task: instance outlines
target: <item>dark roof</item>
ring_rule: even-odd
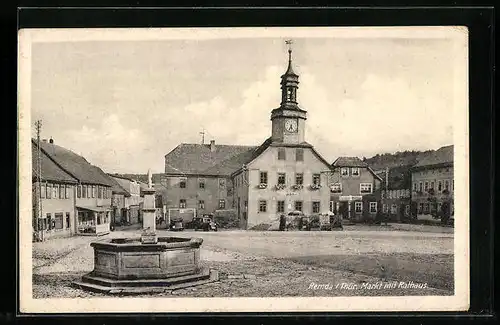
[[[388,189],[406,189],[411,187],[411,165],[407,165],[405,166],[400,166],[392,168],[389,168],[388,183]],[[385,170],[377,173],[382,179],[385,183],[386,172]]]
[[[233,166],[240,161],[237,157],[244,158],[259,147],[252,146],[224,145],[215,145],[215,151],[211,152],[209,144],[181,144],[165,156],[165,174],[171,174],[192,175],[192,174],[217,176],[222,175],[229,175]]]
[[[48,156],[69,174],[82,183],[103,185],[106,186],[112,186],[113,184],[109,176],[98,167],[91,164],[83,157],[69,150],[49,142],[41,142],[40,146],[43,152]]]
[[[120,184],[114,177],[109,174],[108,175],[112,176],[110,177],[112,184],[113,182],[113,186],[111,187],[112,193],[117,194],[122,194],[126,196],[130,196],[131,195],[129,191],[128,191],[123,187]]]
[[[421,160],[413,166],[416,168],[447,164],[453,164],[454,160],[454,145],[450,145],[446,146],[440,148],[434,152],[421,159]]]
[[[368,167],[368,165],[360,159],[357,157],[339,157],[333,162],[332,166],[337,167]]]
[[[76,179],[66,172],[53,161],[42,151],[40,151],[41,174],[42,181],[62,182],[67,183],[78,183],[77,179]],[[36,143],[32,141],[32,157],[33,179],[36,179],[38,175],[38,168],[37,170],[38,162],[38,152]]]

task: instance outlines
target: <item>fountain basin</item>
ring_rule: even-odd
[[[200,267],[200,247],[203,241],[201,238],[158,237],[156,243],[143,243],[140,238],[116,238],[90,243],[94,250],[94,267],[93,271],[82,277],[81,281],[74,281],[74,285],[82,289],[112,294],[127,294],[160,292],[193,286],[218,281],[218,272]]]
[[[200,248],[203,240],[200,238],[159,237],[157,243],[149,244],[141,243],[140,239],[126,238],[116,238],[98,242],[90,243],[94,250],[94,267],[92,275],[115,279],[143,279],[166,278],[194,274],[199,271]]]

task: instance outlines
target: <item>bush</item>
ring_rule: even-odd
[[[249,230],[260,231],[268,231],[271,226],[271,224],[262,223],[254,226],[250,228],[249,229]]]

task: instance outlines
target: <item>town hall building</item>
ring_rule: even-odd
[[[220,211],[229,211],[235,215],[239,228],[248,229],[260,224],[273,222],[281,215],[297,210],[309,215],[318,214],[329,210],[330,200],[330,189],[329,178],[333,167],[304,139],[308,112],[298,106],[298,93],[299,77],[292,68],[291,50],[289,50],[288,68],[281,78],[281,102],[279,107],[272,110],[270,116],[272,127],[271,136],[258,146],[220,145],[213,140],[208,144],[180,144],[165,156],[165,173],[160,176],[160,183],[165,189],[165,203],[167,211],[194,212],[186,214],[191,216]]]

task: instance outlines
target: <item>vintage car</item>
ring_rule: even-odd
[[[195,217],[192,222],[191,224],[193,229],[195,230],[199,230],[200,229],[204,231],[217,231],[218,229],[217,223],[214,220],[213,215],[209,214],[199,217]]]
[[[301,211],[296,210],[288,213],[286,217],[286,228],[287,230],[296,229],[300,229],[302,221],[303,218],[307,218],[303,212]]]
[[[172,231],[182,231],[184,230],[183,219],[181,218],[171,219],[169,229]]]

